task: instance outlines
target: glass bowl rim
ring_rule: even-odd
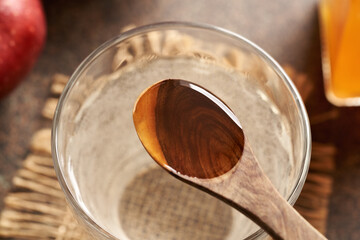
[[[225,36],[241,42],[261,57],[278,75],[288,88],[294,100],[299,112],[305,143],[302,152],[305,153],[303,158],[299,176],[295,186],[287,200],[289,204],[294,205],[301,192],[306,179],[310,163],[311,151],[311,135],[309,119],[303,102],[299,93],[293,83],[281,67],[271,56],[258,46],[244,37],[238,34],[220,27],[208,24],[176,21],[155,23],[138,27],[125,32],[107,41],[101,45],[86,57],[73,73],[65,87],[59,99],[54,115],[51,134],[51,143],[52,157],[56,174],[67,201],[80,217],[87,223],[88,227],[95,230],[103,237],[109,239],[118,239],[114,236],[105,230],[91,218],[77,201],[71,192],[68,186],[69,185],[64,176],[63,171],[59,163],[59,153],[57,143],[59,121],[64,103],[79,77],[89,66],[93,61],[108,49],[125,40],[137,35],[156,30],[171,30],[175,28],[192,29],[205,30]],[[263,228],[258,230],[245,239],[253,239],[265,235]]]

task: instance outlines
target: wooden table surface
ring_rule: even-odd
[[[151,1],[139,0],[135,1],[129,0],[81,0],[77,1],[59,0],[52,0],[43,2],[48,22],[48,32],[47,43],[35,67],[24,82],[8,97],[0,101],[0,200],[11,187],[11,179],[28,152],[29,141],[36,130],[46,126],[50,126],[50,122],[43,119],[40,113],[46,99],[49,95],[50,76],[56,72],[71,74],[82,60],[101,43],[118,34],[123,26],[130,24],[142,25],[161,21],[180,20],[207,23],[223,27],[247,37],[267,51],[281,64],[290,64],[298,71],[307,74],[315,89],[306,103],[309,116],[336,109],[340,112],[338,118],[313,126],[312,131],[314,141],[333,144],[337,147],[336,168],[334,175],[334,189],[330,200],[327,236],[331,239],[360,239],[360,121],[360,108],[337,108],[328,103],[324,97],[322,79],[320,51],[319,26],[317,11],[317,0],[225,0],[155,0]],[[4,205],[0,202],[0,209]]]

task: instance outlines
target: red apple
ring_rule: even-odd
[[[0,0],[0,98],[4,96],[14,89],[24,77],[32,68],[41,50],[45,40],[46,30],[46,25],[45,18],[41,2],[40,0]]]

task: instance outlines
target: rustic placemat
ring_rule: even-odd
[[[35,133],[30,144],[30,153],[24,161],[22,168],[18,171],[13,179],[13,188],[4,199],[5,205],[0,217],[0,238],[25,239],[77,239],[86,239],[86,236],[81,228],[76,222],[66,204],[64,196],[56,177],[51,157],[51,129],[42,129]],[[304,187],[295,207],[306,219],[322,233],[326,233],[326,223],[328,212],[328,203],[332,188],[332,173],[335,167],[334,158],[336,150],[333,146],[319,143],[313,143],[312,158],[309,173]],[[51,89],[52,97],[47,100],[42,113],[45,118],[51,120],[59,97],[68,80],[67,76],[60,74],[54,74]],[[304,74],[298,73],[290,66],[285,65],[284,68],[296,85],[305,102],[312,91],[313,86]],[[310,118],[312,124],[318,124],[338,116],[337,112],[326,112]],[[128,55],[127,62],[133,58],[131,52],[136,53],[135,49],[121,55]],[[124,60],[119,63],[124,65]]]

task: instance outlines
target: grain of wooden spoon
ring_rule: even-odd
[[[168,79],[153,85],[144,91],[139,97],[135,105],[133,116],[134,124],[139,137],[145,148],[154,160],[173,175],[181,180],[209,193],[226,202],[246,215],[276,239],[304,239],[308,240],[319,239],[326,239],[313,227],[279,194],[261,168],[248,143],[238,119],[226,105],[214,95],[200,86],[184,80],[172,80]]]

